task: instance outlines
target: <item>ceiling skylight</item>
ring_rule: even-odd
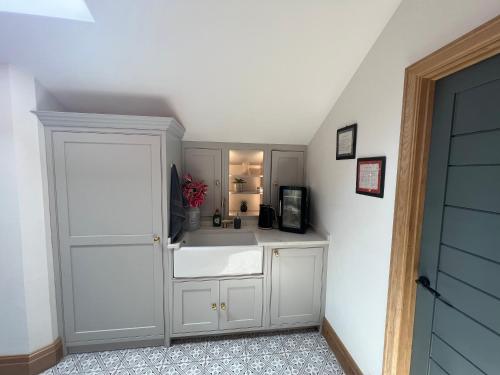
[[[89,22],[95,22],[84,0],[0,0],[0,12],[5,12],[50,17]]]

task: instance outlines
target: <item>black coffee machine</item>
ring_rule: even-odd
[[[271,205],[267,205],[261,204],[260,206],[258,222],[258,227],[261,229],[272,229],[273,227],[273,221],[275,217],[275,211]]]

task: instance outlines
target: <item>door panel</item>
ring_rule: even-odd
[[[456,93],[456,103],[455,118],[453,128],[453,135],[487,130],[498,129],[498,118],[500,118],[500,107],[498,101],[498,93],[500,90],[500,80],[494,76],[492,81],[483,84],[480,76],[476,82],[472,83],[472,87],[463,89]],[[491,69],[499,69],[495,65],[494,59],[489,62]],[[481,75],[480,71],[472,74]],[[491,72],[485,72],[484,76]],[[492,74],[498,74],[498,71]],[[462,72],[464,75],[468,72]]]
[[[155,287],[153,278],[143,276],[154,272],[154,255],[149,245],[132,245],[128,246],[116,245],[106,246],[75,246],[71,248],[71,256],[73,297],[75,314],[75,332],[85,332],[114,330],[143,326],[154,320],[154,310],[150,308],[142,308],[142,306],[150,306],[154,298]],[[135,306],[130,305],[132,299]],[[118,287],[125,284],[126,288]]]
[[[186,282],[174,283],[173,300],[173,333],[211,331],[218,329],[219,283],[216,279],[211,281],[204,281],[196,282],[192,281]],[[214,308],[211,306],[215,304]]]
[[[429,374],[432,375],[448,375],[435,361],[431,360]]]
[[[439,337],[446,343],[480,369],[487,374],[497,374],[500,367],[500,358],[498,348],[500,348],[500,336],[487,328],[479,324],[457,310],[438,300],[436,302],[434,322],[435,334]]]
[[[500,156],[499,151],[500,127],[500,54],[494,57],[437,82],[436,87],[423,226],[419,275],[429,277],[430,287],[436,289],[440,296],[436,297],[421,285],[417,288],[417,300],[414,330],[411,373],[415,375],[428,374],[495,374],[500,367],[500,254]]]
[[[434,364],[439,363],[441,367],[447,374],[460,375],[483,375],[485,374],[475,367],[457,352],[436,336],[434,334],[432,338],[431,357],[435,360]],[[431,373],[432,375],[432,368]]]
[[[442,243],[474,254],[500,263],[500,231],[500,215],[492,213],[462,209],[451,207],[445,207],[444,211],[443,224]]]
[[[272,325],[303,323],[314,323],[319,321],[321,294],[322,262],[323,248],[309,248],[303,249],[291,248],[289,249],[277,249],[273,251],[272,264],[271,309],[271,321]]]
[[[271,172],[271,203],[274,208],[278,209],[279,190],[279,186],[304,186],[304,153],[300,151],[272,151]]]
[[[221,309],[219,329],[230,329],[256,327],[262,326],[262,279],[220,280],[220,302]],[[223,303],[225,307],[223,310]]]
[[[442,245],[440,257],[439,270],[474,287],[490,294],[500,299],[500,264],[492,262],[456,249],[450,248]]]
[[[500,183],[500,164],[493,166],[454,167],[448,168],[448,180],[446,196],[446,204],[448,205],[500,213]]]
[[[500,319],[497,318],[500,316],[500,299],[493,298],[489,295],[452,277],[440,272],[438,278],[438,289],[442,294],[446,296],[446,301],[450,303],[465,314],[482,324],[500,334]]]
[[[163,334],[163,279],[161,263],[161,245],[153,241],[154,234],[162,234],[161,202],[160,136],[89,133],[55,132],[53,136],[54,144],[55,182],[58,218],[65,333],[67,343],[124,338],[136,338]]]
[[[142,144],[114,144],[67,142],[65,146],[66,174],[67,179],[68,207],[71,213],[70,228],[70,236],[143,234],[152,233],[152,218],[153,203],[151,199],[152,169],[150,147]],[[120,163],[119,160],[127,161]]]
[[[194,179],[201,180],[208,185],[208,190],[206,199],[204,203],[200,208],[201,214],[203,216],[212,216],[216,209],[221,209],[221,184],[221,150],[211,149],[189,148],[184,150],[184,173],[188,173],[192,175]]]
[[[450,156],[450,165],[500,164],[500,132],[481,132],[461,136],[453,137],[451,141]]]

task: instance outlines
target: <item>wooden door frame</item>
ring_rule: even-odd
[[[405,69],[405,77],[396,192],[388,295],[383,368],[383,375],[409,375],[411,360],[414,318],[416,299],[416,282],[419,262],[421,230],[423,214],[433,110],[435,82],[440,79],[500,53],[500,15],[491,20]]]

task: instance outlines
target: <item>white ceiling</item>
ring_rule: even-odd
[[[140,0],[88,0],[87,4],[95,20],[91,23],[35,16],[0,13],[0,63],[10,63],[31,72],[70,111],[168,116],[173,115],[186,127],[186,140],[307,144],[399,4],[401,0],[253,0]]]

